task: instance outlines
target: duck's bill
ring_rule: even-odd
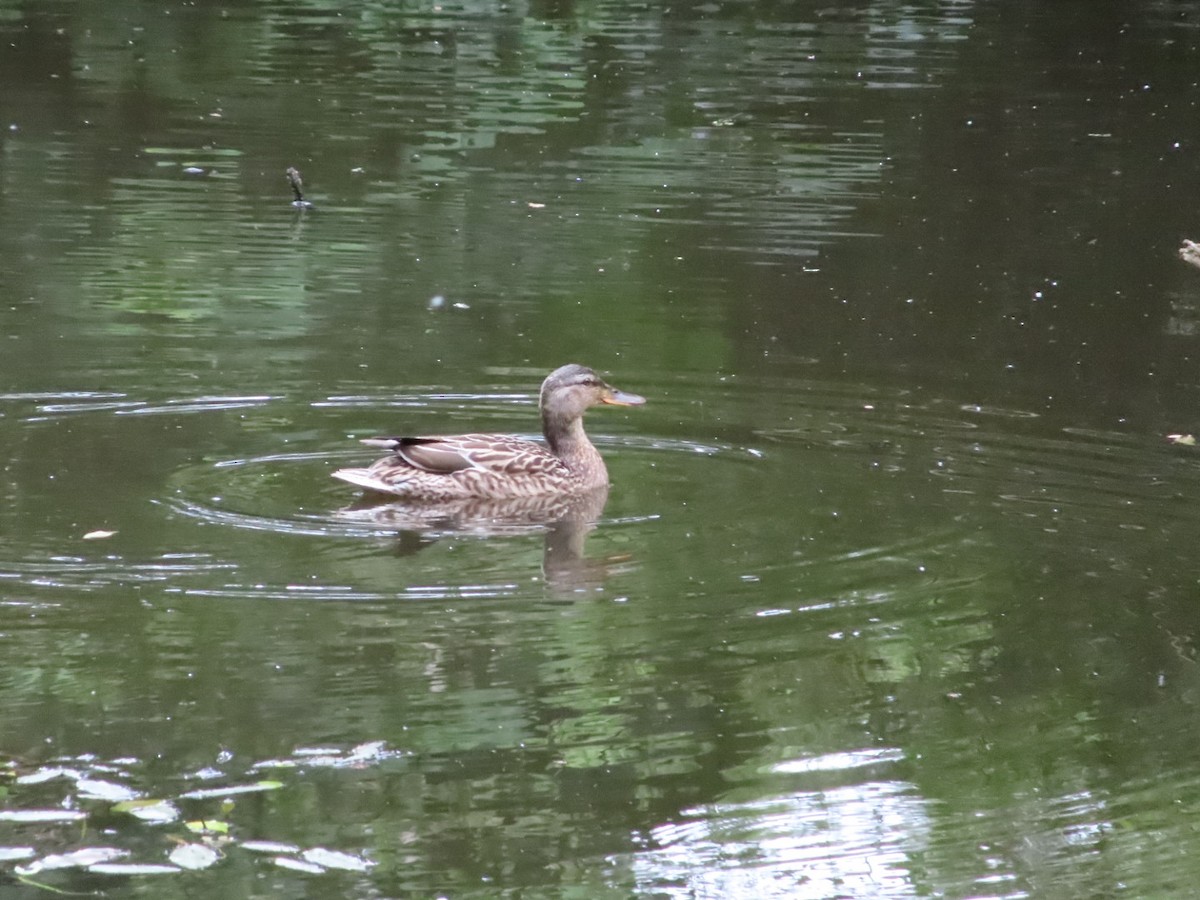
[[[642,405],[646,402],[645,398],[639,395],[613,389],[609,395],[602,398],[602,402],[609,405],[628,406]]]

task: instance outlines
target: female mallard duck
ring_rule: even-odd
[[[395,437],[363,439],[364,444],[386,448],[393,452],[366,468],[348,468],[335,471],[332,476],[371,491],[414,500],[442,501],[460,498],[506,499],[551,494],[576,494],[607,486],[608,476],[603,459],[585,434],[581,418],[588,408],[601,404],[628,406],[644,404],[644,397],[619,391],[604,382],[592,369],[571,363],[555,370],[543,381],[538,402],[546,445],[507,435],[477,433],[452,436]]]

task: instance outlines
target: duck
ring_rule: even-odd
[[[646,403],[644,397],[613,388],[591,368],[573,363],[557,368],[544,379],[538,396],[544,444],[512,435],[483,433],[365,438],[361,443],[388,450],[390,454],[363,468],[345,468],[334,471],[331,476],[375,494],[390,495],[412,501],[442,502],[469,498],[501,500],[557,495],[572,496],[607,488],[609,481],[605,462],[584,431],[582,416],[591,407],[601,405],[633,407]]]

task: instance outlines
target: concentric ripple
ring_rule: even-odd
[[[396,516],[363,515],[358,493],[329,478],[334,469],[363,460],[365,450],[341,450],[337,451],[278,453],[192,465],[177,472],[168,486],[168,495],[157,501],[180,515],[228,528],[325,537],[371,537],[390,535],[403,528]],[[673,458],[699,455],[733,461],[753,460],[759,451],[726,444],[646,436],[614,438],[596,437],[595,442],[607,457],[619,458],[621,468],[654,467],[671,468]],[[410,529],[430,532],[463,531],[433,517],[425,524],[408,518]],[[497,529],[485,533],[528,533],[528,522],[497,522]],[[297,496],[311,498],[307,505],[294,503]],[[645,517],[637,515],[622,520],[635,522]],[[522,435],[532,441],[535,435]]]

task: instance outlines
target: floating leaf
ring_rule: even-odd
[[[131,863],[127,864],[113,863],[102,863],[86,867],[89,872],[105,874],[124,875],[173,874],[183,870],[175,866],[160,864],[145,864]]]
[[[69,822],[78,821],[86,818],[86,814],[80,811],[60,809],[42,809],[40,810],[0,810],[0,822],[36,823],[53,822]]]
[[[280,842],[254,840],[242,842],[240,846],[247,850],[254,852],[277,854],[298,854],[301,849],[297,846]]]
[[[305,850],[301,855],[302,860],[327,868],[340,869],[354,871],[366,871],[376,863],[360,857],[341,852],[318,847]]]
[[[265,780],[249,785],[234,786],[222,788],[200,789],[190,791],[180,795],[183,799],[205,799],[220,798],[251,793],[275,790],[283,787],[282,782]]]
[[[168,857],[171,863],[188,870],[198,870],[208,868],[218,861],[221,857],[217,851],[203,844],[181,844],[172,850]]]
[[[206,820],[195,820],[185,823],[186,828],[194,833],[223,835],[228,834],[230,826],[226,821],[208,819]]]
[[[280,867],[311,874],[322,874],[327,870],[318,865],[290,857],[280,856],[273,859],[274,864]]]

